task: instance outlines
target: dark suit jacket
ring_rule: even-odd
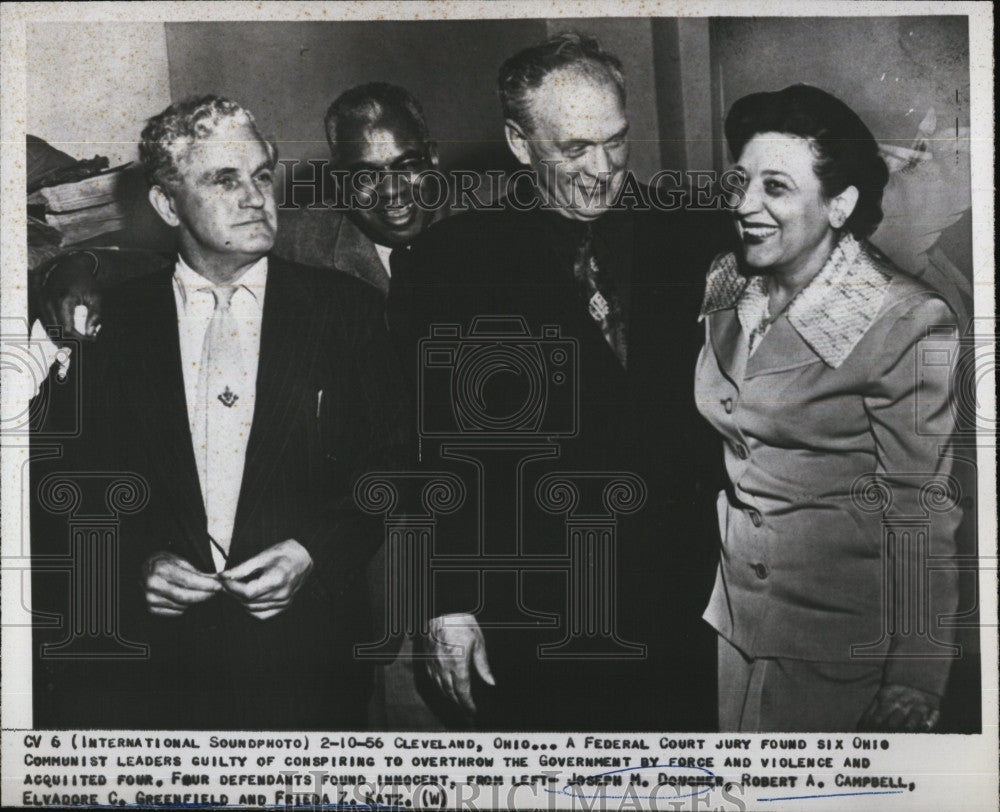
[[[411,382],[422,374],[416,344],[436,324],[459,324],[466,333],[474,316],[505,313],[525,318],[534,337],[547,325],[557,325],[562,339],[576,340],[579,360],[579,434],[560,441],[560,458],[542,465],[548,470],[635,471],[648,487],[647,505],[633,517],[619,519],[619,630],[624,638],[648,645],[648,658],[641,662],[538,662],[534,649],[538,643],[559,641],[566,629],[501,632],[487,628],[487,641],[498,682],[513,686],[496,717],[483,723],[515,727],[655,729],[711,728],[714,724],[714,637],[699,617],[709,595],[719,545],[711,496],[723,480],[718,443],[694,406],[693,374],[702,339],[698,318],[705,272],[714,256],[728,247],[732,234],[728,219],[717,212],[610,212],[600,219],[612,234],[610,259],[629,304],[627,372],[623,370],[589,314],[572,275],[572,251],[565,251],[565,220],[547,211],[511,211],[464,214],[432,227],[411,249],[409,272],[394,275],[387,308]],[[565,544],[562,523],[543,520],[525,504],[525,537],[531,553],[557,553]],[[565,613],[565,583],[540,576],[524,576],[524,601],[531,608]],[[476,610],[478,602],[458,576],[440,574],[437,581],[435,612]],[[432,444],[423,438],[424,463],[442,467]],[[458,548],[475,528],[469,525],[451,534]],[[491,606],[480,606],[480,622],[489,622]],[[438,537],[448,535],[443,522]]]
[[[255,411],[229,559],[234,565],[285,539],[295,538],[309,550],[315,567],[289,608],[274,618],[259,622],[224,593],[189,609],[180,619],[155,618],[146,612],[138,580],[142,562],[155,551],[170,550],[205,571],[214,571],[187,416],[171,277],[173,261],[151,260],[156,269],[109,292],[101,339],[74,363],[84,389],[83,433],[69,470],[134,471],[148,482],[149,506],[121,521],[121,622],[126,637],[151,645],[149,660],[114,664],[89,675],[89,712],[72,722],[105,726],[169,728],[307,728],[353,727],[363,724],[371,672],[353,657],[353,646],[370,638],[364,567],[383,539],[382,521],[361,514],[353,503],[353,485],[360,474],[401,466],[407,426],[400,375],[384,326],[382,298],[368,286],[344,274],[300,266],[271,257],[265,296]]]

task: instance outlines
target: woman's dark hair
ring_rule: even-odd
[[[739,99],[732,106],[725,120],[725,136],[734,159],[738,159],[746,144],[756,135],[769,132],[790,134],[811,140],[816,158],[814,170],[826,197],[834,197],[850,186],[855,186],[859,193],[858,202],[843,227],[857,238],[870,237],[882,219],[881,201],[889,173],[872,133],[856,114],[843,102],[825,91],[809,85],[797,84],[778,91],[752,94]]]

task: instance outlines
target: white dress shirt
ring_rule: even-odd
[[[238,323],[241,378],[237,387],[239,396],[231,406],[225,421],[212,423],[213,448],[224,448],[226,457],[225,476],[219,477],[215,470],[212,474],[213,504],[207,504],[208,465],[204,451],[194,448],[208,522],[208,531],[213,540],[212,556],[218,570],[225,570],[226,556],[233,531],[255,401],[260,344],[260,332],[268,267],[264,256],[233,282],[236,288],[230,303],[230,314]],[[203,344],[215,307],[212,284],[178,257],[173,278],[184,385],[192,438],[197,436],[195,425]]]
[[[374,243],[376,252],[387,274],[391,277],[390,256],[394,248],[376,243]]]

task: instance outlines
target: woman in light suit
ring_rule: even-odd
[[[704,617],[718,632],[720,729],[728,731],[846,731],[858,729],[932,730],[954,651],[936,618],[956,608],[955,574],[926,568],[927,555],[946,560],[954,554],[954,532],[960,517],[946,448],[953,426],[950,405],[950,365],[958,354],[953,314],[940,296],[900,272],[865,241],[882,218],[880,204],[888,173],[871,132],[845,104],[818,88],[799,85],[738,100],[726,118],[726,138],[736,160],[734,212],[743,250],[716,258],[709,273],[702,311],[707,337],[697,365],[696,396],[700,410],[722,437],[729,484],[717,501],[723,547],[715,587]]]

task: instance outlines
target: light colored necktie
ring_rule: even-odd
[[[204,292],[211,292],[214,298],[214,311],[203,340],[197,396],[197,407],[193,438],[209,532],[213,542],[213,557],[219,569],[223,570],[231,539],[243,470],[245,445],[240,442],[241,432],[248,431],[252,417],[252,405],[242,401],[247,375],[242,356],[238,321],[230,313],[230,304],[237,287],[231,284],[199,289]]]

